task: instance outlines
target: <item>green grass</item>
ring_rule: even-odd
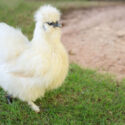
[[[125,121],[125,85],[123,84],[119,86],[118,87],[116,83],[110,76],[106,75],[103,75],[99,74],[94,71],[86,69],[82,69],[76,65],[74,65],[74,64],[70,66],[70,70],[67,78],[63,86],[56,90],[51,92],[46,93],[44,98],[36,100],[36,104],[40,106],[41,112],[38,114],[31,110],[26,103],[20,101],[16,99],[11,105],[6,104],[6,100],[4,96],[4,93],[1,89],[0,94],[0,125],[18,125],[16,124],[23,125],[124,125]]]
[[[59,125],[125,125],[125,80],[122,81],[119,86],[118,86],[116,81],[109,75],[104,75],[100,74],[95,71],[87,69],[82,69],[78,66],[73,64],[70,66],[70,70],[67,78],[63,86],[58,89],[51,92],[46,93],[44,98],[36,100],[36,104],[40,106],[41,112],[38,114],[31,110],[29,106],[24,102],[22,102],[17,99],[10,105],[6,104],[5,93],[1,88],[0,91],[0,125]],[[12,0],[11,2],[7,2],[11,0],[0,0],[0,20],[9,24],[15,27],[21,27],[23,32],[31,39],[32,37],[32,33],[34,28],[33,15],[34,11],[42,4],[46,3],[45,1],[43,2],[40,0],[28,0],[24,2],[24,0]],[[60,2],[51,1],[52,4],[55,5],[63,10],[63,12],[68,9],[73,8],[86,7],[90,7],[98,3],[94,3],[79,1],[71,2],[73,1],[67,1],[63,2],[60,0]]]

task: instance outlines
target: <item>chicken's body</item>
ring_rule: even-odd
[[[56,20],[57,19],[56,17],[59,13],[56,9],[50,6],[44,6],[38,10],[35,16],[36,22],[36,27],[34,33],[33,39],[30,43],[28,40],[20,31],[11,27],[6,24],[2,23],[0,23],[0,85],[8,94],[18,98],[24,101],[27,101],[30,106],[38,113],[39,109],[33,102],[38,98],[44,96],[44,93],[49,90],[54,89],[60,86],[64,80],[67,74],[68,70],[68,59],[67,54],[61,42],[60,41],[60,30],[58,27],[56,28],[51,27],[45,23],[45,25],[44,21],[48,20],[43,17],[45,13],[49,15],[49,13],[55,12],[55,17],[53,15],[52,18]],[[40,14],[42,15],[42,19],[38,18]],[[51,10],[51,12],[45,12],[45,10]]]

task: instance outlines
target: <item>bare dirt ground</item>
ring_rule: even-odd
[[[70,60],[86,68],[98,69],[100,71],[104,71],[115,74],[118,78],[122,79],[121,78],[125,77],[125,6],[121,5],[117,6],[103,7],[99,8],[87,9],[75,10],[63,16],[63,25],[64,23],[62,40],[67,49],[70,56]]]

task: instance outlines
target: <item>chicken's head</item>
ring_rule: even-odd
[[[60,15],[61,15],[59,11],[59,10],[54,7],[53,7],[50,5],[47,5],[40,7],[40,9],[36,12],[35,17],[35,21],[38,22],[42,23],[42,27],[45,31],[49,31],[50,32],[54,30],[59,30],[60,26],[61,28],[60,19]]]

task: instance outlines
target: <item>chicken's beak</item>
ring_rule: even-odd
[[[63,26],[58,22],[56,22],[56,24],[55,22],[53,26],[54,28],[59,27],[59,28]]]

